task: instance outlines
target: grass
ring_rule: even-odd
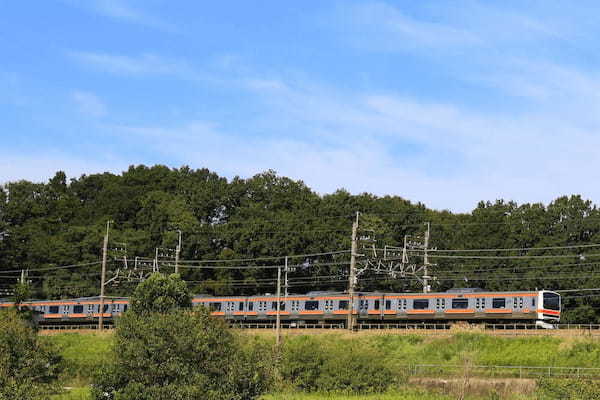
[[[91,396],[90,393],[89,388],[85,387],[81,387],[79,388],[75,388],[68,390],[61,394],[57,395],[51,397],[52,400],[91,400]]]
[[[408,390],[395,391],[379,394],[372,394],[358,395],[342,393],[338,394],[334,393],[285,393],[271,394],[261,397],[261,400],[343,400],[347,399],[354,400],[452,400],[457,398],[454,396],[440,394],[433,392],[428,392],[417,389],[406,389]]]
[[[109,359],[113,336],[109,334],[92,333],[88,334],[66,333],[61,333],[55,335],[44,337],[44,340],[51,342],[58,347],[63,360],[63,372],[61,378],[61,382],[63,386],[70,386],[81,387],[89,384],[94,373],[103,363]]]
[[[308,341],[336,351],[357,350],[370,352],[377,354],[382,365],[386,365],[400,376],[404,373],[403,365],[418,364],[463,365],[512,365],[533,366],[600,367],[600,342],[599,338],[534,336],[530,337],[501,337],[478,333],[462,333],[441,337],[385,334],[371,335],[332,333],[325,335],[285,335],[284,343],[292,344],[297,341]],[[61,379],[61,385],[79,388],[54,397],[53,400],[89,400],[89,391],[86,387],[91,381],[94,371],[109,358],[113,337],[111,333],[97,334],[60,333],[43,339],[59,346],[65,369]],[[455,398],[451,395],[435,394],[440,391],[432,386],[414,382],[422,388],[434,389],[427,391],[409,389],[381,394],[361,395],[302,393],[282,393],[263,396],[260,400],[330,400],[347,399],[364,400],[421,399],[441,400]],[[243,333],[251,344],[256,341],[274,343],[274,337],[267,334]],[[427,376],[436,377],[453,375],[450,369],[443,369],[436,375],[432,369]],[[473,375],[483,377],[483,373],[472,371]],[[521,392],[516,387],[512,394]],[[460,379],[461,370],[456,371]]]

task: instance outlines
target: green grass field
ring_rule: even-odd
[[[594,338],[576,337],[546,337],[542,336],[509,338],[480,334],[463,333],[447,337],[439,337],[385,334],[371,335],[353,335],[346,333],[334,333],[323,335],[289,335],[284,340],[289,343],[306,341],[327,348],[357,349],[376,352],[381,355],[381,363],[389,366],[401,375],[403,366],[408,364],[477,365],[567,366],[574,367],[600,367],[600,341]],[[54,400],[80,400],[89,399],[89,390],[85,388],[91,381],[94,372],[109,358],[113,337],[111,333],[98,334],[61,333],[43,338],[58,346],[63,357],[64,371],[61,377],[61,385],[76,388],[55,397]],[[423,399],[446,399],[457,398],[429,392],[423,392],[416,389],[408,389],[404,391],[358,396],[352,396],[336,394],[314,394],[290,393],[265,395],[262,400],[317,400],[326,399],[333,400],[349,398],[359,400]],[[268,334],[242,333],[254,337],[255,341],[249,339],[248,344],[257,341],[273,342],[273,336]]]
[[[355,400],[448,400],[455,399],[455,397],[440,394],[430,393],[420,390],[414,389],[404,391],[379,394],[361,395],[341,394],[319,393],[311,393],[307,394],[299,393],[294,393],[272,394],[261,397],[261,400],[342,400],[346,399]],[[91,400],[88,388],[79,388],[67,391],[63,394],[54,396],[52,400]]]
[[[93,374],[110,356],[110,350],[112,343],[113,335],[109,333],[104,334],[90,333],[92,334],[62,333],[50,336],[45,336],[44,340],[51,342],[59,348],[63,361],[63,373],[61,377],[61,382],[63,386],[68,386],[81,387],[89,384]]]

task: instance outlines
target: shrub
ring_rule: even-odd
[[[538,398],[541,400],[596,400],[600,399],[600,382],[592,380],[578,379],[541,379],[538,383]]]
[[[40,342],[34,329],[20,317],[16,310],[5,310],[0,313],[0,400],[8,400],[17,399],[21,400],[46,398],[47,393],[51,391],[52,383],[56,380],[59,369],[60,358],[53,348],[47,343]]]
[[[375,348],[359,345],[351,340],[342,340],[334,338],[331,342],[325,342],[314,337],[306,336],[289,340],[284,346],[281,370],[282,378],[297,389],[315,391],[349,391],[361,393],[380,392],[387,390],[398,380],[398,376],[394,374],[392,370],[383,360],[383,354]]]
[[[184,308],[189,305],[189,293],[176,274],[166,278],[155,275],[136,289],[131,310],[123,315],[118,322],[114,340],[113,362],[107,364],[94,379],[92,394],[97,400],[172,400],[222,400],[242,400],[255,398],[265,390],[268,373],[257,353],[251,349],[245,351],[241,348],[237,339],[226,326],[224,322],[210,317],[208,310],[202,307],[193,312]]]

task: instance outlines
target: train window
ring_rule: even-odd
[[[455,309],[467,309],[468,307],[468,299],[467,299],[461,298],[463,299],[452,299],[452,308]]]
[[[238,311],[243,311],[243,309],[244,303],[242,302],[240,302],[238,306]]]
[[[76,314],[80,314],[83,313],[83,306],[81,305],[76,305],[75,307],[74,305],[74,310],[72,311]]]
[[[50,306],[49,309],[49,313],[52,314],[57,314],[59,311],[59,307],[57,306]]]
[[[258,311],[266,311],[267,309],[267,302],[265,301],[259,301],[258,304]]]
[[[305,310],[309,310],[310,311],[314,310],[318,310],[319,304],[319,302],[317,301],[305,301]]]
[[[398,302],[398,308],[404,310],[406,310],[407,306],[407,300],[405,299],[400,299]]]
[[[374,308],[375,310],[379,310],[380,308],[380,300],[375,300],[374,303]]]
[[[105,304],[103,308],[103,312],[106,313],[108,310],[109,309],[109,305],[107,304]]]
[[[277,302],[275,301],[273,302],[272,303],[272,310],[277,310]]]
[[[523,297],[519,297],[519,308],[523,308]]]
[[[341,310],[347,310],[348,308],[348,300],[340,300],[339,303],[338,308]]]
[[[254,306],[254,302],[248,302],[248,311],[253,311]]]
[[[390,310],[391,308],[391,300],[386,300],[385,303],[385,308],[386,310]]]
[[[89,313],[93,312],[94,306],[95,305],[89,304],[87,307],[87,312]]]
[[[282,310],[282,311],[286,309],[286,303],[283,301],[281,301],[280,304],[280,310]]]
[[[333,309],[333,300],[325,300],[324,303],[324,307],[325,311],[332,311]]]
[[[366,300],[359,300],[359,310],[367,310],[368,308],[368,301]]]
[[[293,300],[291,303],[291,311],[299,311],[299,301],[297,300]]]
[[[476,298],[475,308],[476,307],[478,309],[483,309],[485,306],[485,299],[483,298]]]
[[[536,305],[536,298],[534,297],[532,297],[532,306],[535,307]]]
[[[128,304],[124,304],[123,308],[123,312],[126,312],[128,308]]]
[[[416,309],[425,309],[429,308],[429,300],[427,299],[421,299],[417,300],[413,300],[413,308]]]
[[[212,302],[210,303],[209,304],[209,309],[212,311],[221,311],[221,303],[217,302]]]
[[[546,309],[559,311],[560,309],[560,297],[559,295],[554,293],[547,292],[543,294],[543,308]]]
[[[492,308],[496,308],[497,309],[506,307],[506,299],[504,298],[493,298],[492,303]]]

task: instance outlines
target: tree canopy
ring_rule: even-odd
[[[487,258],[449,258],[432,252],[433,290],[444,290],[456,286],[478,287],[490,290],[600,288],[600,276],[595,271],[597,257],[593,247],[552,250],[544,248],[556,246],[576,246],[600,243],[600,213],[596,205],[578,195],[560,197],[547,204],[519,204],[507,200],[481,201],[469,214],[428,209],[424,204],[411,202],[398,195],[380,196],[364,193],[354,195],[342,189],[330,194],[319,195],[302,182],[279,176],[271,170],[246,179],[227,179],[206,169],[176,168],[138,165],[118,174],[107,173],[87,175],[68,180],[62,171],[45,183],[11,182],[0,187],[0,272],[4,271],[0,289],[12,287],[22,269],[29,269],[33,295],[39,298],[62,298],[98,295],[99,265],[63,269],[57,267],[99,261],[104,227],[107,220],[114,220],[109,248],[126,247],[131,269],[135,257],[154,258],[156,248],[175,250],[179,229],[183,234],[181,277],[188,283],[192,293],[225,294],[251,294],[274,291],[274,269],[259,269],[252,266],[281,265],[283,260],[268,257],[346,250],[350,249],[350,233],[355,211],[361,211],[361,236],[372,236],[377,246],[402,245],[405,235],[423,235],[425,222],[431,222],[431,247],[442,249],[491,249],[520,248],[520,251],[476,253]],[[297,268],[291,276],[291,292],[346,289],[348,254],[289,260]],[[359,290],[413,291],[421,288],[415,280],[363,276],[359,282]],[[218,264],[229,266],[244,265],[243,269],[191,268],[198,265],[184,260],[247,260]],[[565,298],[568,309],[585,304],[599,309],[600,297]],[[109,271],[124,270],[123,252],[110,251]],[[108,290],[110,295],[131,295],[134,283],[123,281]],[[172,272],[173,262],[165,267]],[[513,258],[489,258],[502,255]],[[550,254],[555,258],[541,258]]]

